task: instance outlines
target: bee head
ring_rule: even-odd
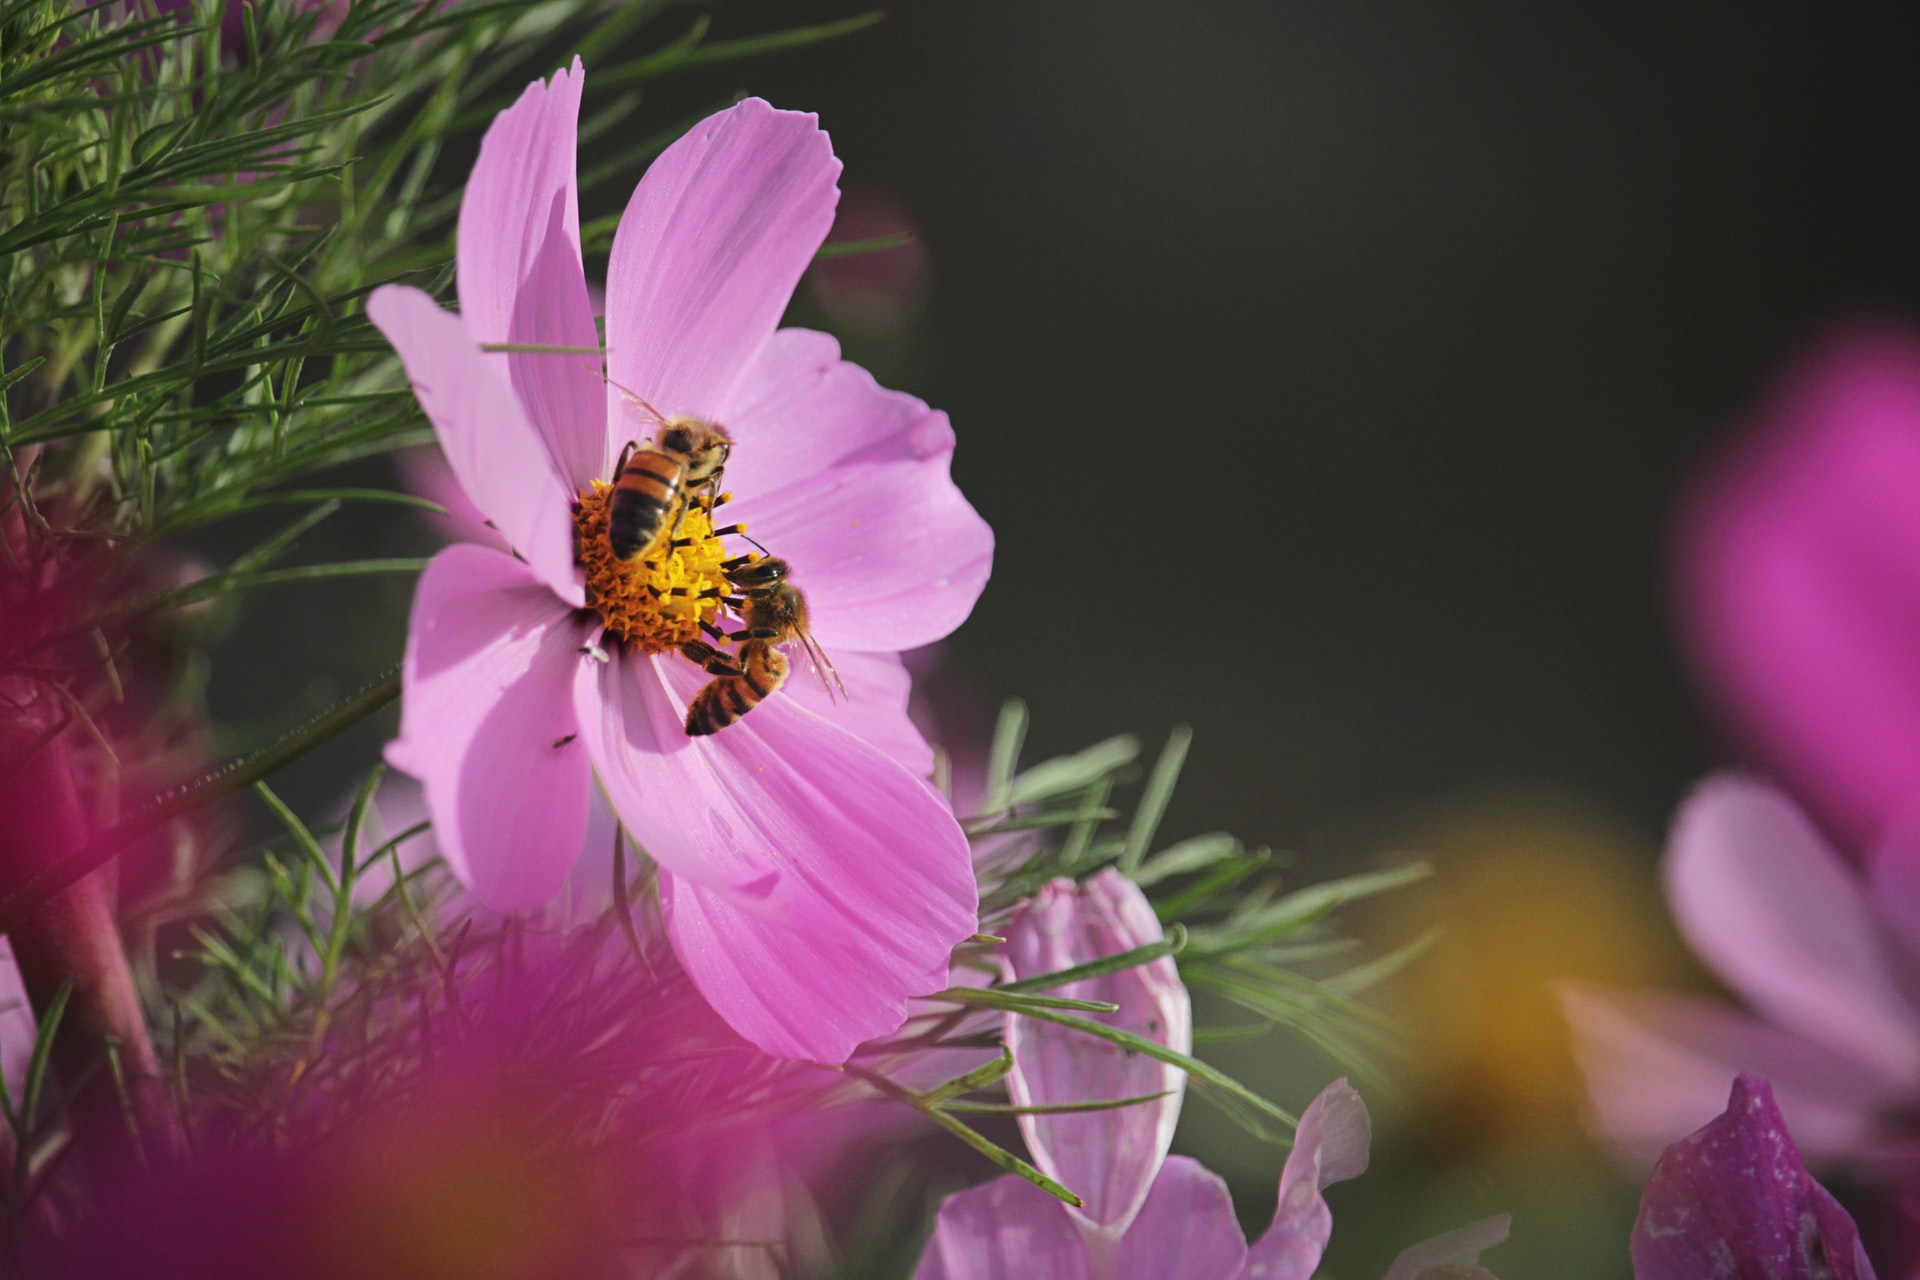
[[[661,433],[659,448],[681,458],[688,482],[698,484],[721,471],[730,453],[730,438],[724,429],[715,424],[692,418],[676,418]]]
[[[728,575],[730,581],[740,590],[750,593],[766,593],[783,584],[790,568],[787,562],[777,557],[766,556],[733,568]]]
[[[769,589],[755,594],[748,607],[748,622],[751,627],[780,632],[785,639],[805,635],[808,629],[807,608],[804,598],[796,588],[783,581]]]

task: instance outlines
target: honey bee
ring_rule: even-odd
[[[651,548],[668,528],[677,532],[687,504],[701,488],[716,495],[731,445],[729,434],[717,424],[684,416],[664,421],[654,443],[643,446],[631,441],[621,453],[608,512],[608,543],[616,558],[630,560]]]
[[[829,695],[846,696],[844,684],[808,630],[806,600],[787,579],[791,568],[784,560],[770,556],[738,562],[729,572],[729,578],[742,593],[743,628],[728,634],[727,639],[742,641],[737,658],[698,640],[682,647],[682,652],[715,677],[700,690],[689,707],[685,729],[689,736],[711,735],[741,719],[784,684],[790,673],[790,660],[777,646],[791,640],[800,641]]]

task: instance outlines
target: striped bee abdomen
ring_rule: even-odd
[[[616,558],[631,559],[653,543],[678,501],[684,482],[684,468],[672,454],[646,447],[632,452],[619,472],[608,511],[608,542]]]
[[[765,641],[751,641],[742,647],[742,675],[716,677],[699,691],[688,710],[686,730],[689,736],[711,735],[738,721],[784,684],[790,672],[790,663],[786,655]]]

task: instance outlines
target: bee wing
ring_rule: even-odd
[[[645,421],[657,426],[665,426],[667,419],[643,397],[636,392],[609,378],[602,372],[596,370],[605,381],[616,389],[623,399],[643,410],[646,416]]]
[[[848,697],[846,689],[837,672],[820,647],[807,632],[799,632],[799,638],[831,701],[835,696],[836,686],[840,698]]]

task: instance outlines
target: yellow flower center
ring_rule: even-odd
[[[580,493],[573,508],[577,558],[585,572],[586,605],[598,613],[608,632],[634,651],[652,653],[675,650],[688,641],[713,638],[701,625],[714,623],[732,589],[722,563],[730,558],[711,522],[711,501],[704,495],[688,503],[677,531],[632,560],[617,559],[608,542],[608,512],[614,490],[609,483],[597,480]]]

